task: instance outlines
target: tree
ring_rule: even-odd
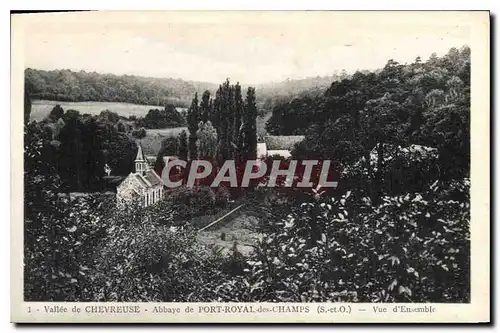
[[[205,122],[207,123],[199,122],[199,129],[197,133],[197,144],[198,158],[202,159],[203,158],[207,158],[211,159],[215,158],[217,151],[217,131],[212,125],[210,121]]]
[[[141,129],[136,129],[132,131],[132,136],[138,139],[141,139],[145,137],[147,133],[145,128],[143,127],[139,128]]]
[[[107,109],[100,112],[102,113],[99,114],[99,118],[101,118],[111,123],[116,123],[120,120],[120,116],[115,112],[111,112],[111,111]]]
[[[81,115],[76,111],[72,110],[68,110],[63,116],[64,125],[60,130],[56,138],[60,143],[57,153],[56,165],[65,190],[70,191],[87,191],[98,190],[102,184],[101,180],[104,175],[104,165],[105,159],[103,151],[103,142],[107,132],[100,127],[96,117]]]
[[[168,104],[165,108],[165,124],[167,128],[171,127],[175,127],[184,126],[185,124],[185,120],[182,115],[178,112],[173,104]]]
[[[60,192],[61,181],[57,171],[57,166],[55,163],[57,159],[56,153],[57,149],[51,142],[52,138],[44,130],[41,123],[34,122],[25,125],[24,134],[24,200],[25,214],[24,219],[29,222],[25,226],[25,230],[35,230],[41,227],[37,219],[38,214],[44,212],[50,214],[56,201],[57,192]]]
[[[461,90],[459,96],[455,99],[450,96],[449,100],[454,102],[434,105],[426,109],[423,114],[424,122],[422,126],[420,139],[425,143],[439,149],[440,157],[441,177],[444,179],[453,179],[466,177],[470,177],[470,95],[468,90]]]
[[[48,118],[53,121],[57,121],[59,119],[64,115],[64,111],[62,107],[58,104],[50,111]]]
[[[122,176],[126,176],[134,171],[134,162],[137,152],[137,145],[134,139],[124,133],[116,132],[107,132],[109,133],[103,137],[105,138],[102,148],[106,163],[113,171],[113,175]]]
[[[198,104],[198,97],[197,92],[193,99],[190,107],[188,110],[187,118],[189,134],[189,141],[188,145],[189,153],[189,157],[191,160],[196,159],[198,155],[197,150],[197,144],[196,146],[197,137],[196,135],[198,130],[198,126],[200,119],[199,109]]]
[[[201,121],[206,122],[211,119],[210,118],[210,112],[211,114],[210,105],[210,91],[206,90],[207,91],[204,91],[200,105],[201,113]]]
[[[84,155],[83,159],[85,168],[83,174],[85,178],[84,188],[88,190],[99,190],[101,186],[101,181],[104,174],[104,168],[103,141],[104,138],[101,135],[96,118],[97,117],[92,117],[82,125],[82,143]]]
[[[367,159],[373,148],[376,147],[377,165],[374,177],[370,174],[371,170],[370,166],[366,167],[369,171],[368,177],[373,180],[372,202],[378,203],[383,195],[382,190],[382,178],[384,166],[385,152],[385,148],[386,144],[393,144],[404,145],[407,137],[405,134],[410,124],[409,111],[403,106],[390,98],[389,93],[378,99],[367,101],[362,117],[363,144],[365,148],[366,164],[370,163],[371,157]]]
[[[177,156],[179,151],[179,142],[178,137],[171,136],[166,138],[162,142],[161,147],[156,160],[154,168],[157,173],[161,175],[161,173],[165,165],[163,157],[168,156]]]
[[[256,158],[257,140],[257,131],[256,126],[257,110],[256,103],[255,88],[249,87],[247,93],[245,104],[245,112],[243,116],[242,133],[242,155],[243,159],[247,160]]]
[[[178,153],[179,159],[186,161],[188,160],[188,149],[187,134],[185,130],[182,130],[180,134],[179,135],[179,151]]]
[[[242,117],[244,110],[244,104],[242,98],[241,91],[241,87],[238,81],[235,86],[234,93],[234,108],[233,131],[233,135],[232,146],[234,149],[234,156],[236,160],[241,160],[242,148],[243,143],[242,134],[241,124],[242,126]]]
[[[122,121],[118,121],[120,122],[117,122],[116,127],[117,131],[123,133],[127,132],[127,128],[126,124]]]
[[[231,107],[231,86],[228,78],[222,85],[220,85],[216,94],[216,99],[214,103],[215,107],[214,112],[216,114],[214,122],[216,125],[217,130],[219,139],[218,146],[218,154],[220,158],[224,161],[231,158],[231,155],[229,143],[231,128],[229,127],[234,124],[230,121]]]
[[[161,128],[165,128],[167,127],[166,120],[166,114],[164,110],[154,109],[150,109],[146,115],[143,120],[144,121],[144,125],[146,128],[157,129]]]

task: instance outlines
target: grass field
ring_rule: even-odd
[[[65,111],[73,109],[78,111],[82,114],[88,114],[95,115],[106,109],[116,113],[121,116],[128,117],[134,115],[139,117],[141,116],[145,116],[150,109],[158,108],[162,109],[163,107],[159,106],[141,105],[126,103],[104,102],[65,102],[59,101],[37,100],[32,101],[31,120],[39,121],[45,118],[50,112],[55,105],[59,104]]]

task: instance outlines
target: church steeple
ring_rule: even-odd
[[[144,174],[144,173],[147,169],[148,168],[146,160],[144,158],[141,145],[139,143],[138,148],[138,152],[135,161],[135,172],[137,173]]]

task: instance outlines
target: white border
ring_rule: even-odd
[[[169,4],[165,6],[162,1],[157,3],[145,0],[131,4],[124,4],[124,2],[117,2],[123,7],[114,9],[158,9],[167,7],[171,9],[215,9],[219,8],[248,9],[362,9],[401,9],[405,10],[414,9],[490,9],[497,13],[498,1],[455,1],[451,2],[441,1],[407,1],[403,3],[399,1],[350,1],[343,4],[333,4],[329,1],[316,1],[312,0],[304,2],[296,1],[288,1],[282,4],[270,4],[266,1],[256,0],[250,4],[240,5],[233,2],[216,0],[208,2],[186,0],[179,4]],[[28,9],[32,8],[43,9],[55,8],[78,9],[78,4],[50,0],[42,2],[30,1],[16,1],[17,9]],[[10,110],[8,91],[10,83],[9,70],[7,66],[9,55],[5,52],[4,71],[5,85],[2,90],[5,94],[3,99],[4,103],[4,109]],[[5,318],[3,322],[7,322],[7,315],[9,311],[9,299],[8,295],[9,285],[4,278],[3,289],[6,293],[2,296],[2,308]],[[1,36],[6,49],[8,49],[10,33],[9,22],[5,14],[3,22]],[[2,123],[3,129],[0,133],[3,137],[2,143],[9,142],[9,130],[10,116],[6,115]],[[103,1],[90,0],[85,2],[85,6],[94,8],[108,9],[112,7]],[[9,163],[1,163],[0,175],[6,187],[9,182]],[[1,203],[3,212],[9,212],[10,208],[9,201],[9,194],[3,190]],[[8,232],[2,232],[3,238],[4,253],[8,253],[10,237]],[[8,262],[8,256],[2,256],[5,266]],[[9,156],[4,148],[3,156]],[[12,330],[14,326],[10,325],[8,331]],[[498,85],[495,91],[498,97]],[[498,34],[494,39],[497,40]],[[426,329],[434,329],[428,327]]]

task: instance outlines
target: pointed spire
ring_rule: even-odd
[[[144,161],[144,159],[142,149],[142,147],[139,143],[138,145],[138,151],[137,156],[135,160],[138,161]]]
[[[147,163],[145,159],[143,154],[142,147],[139,143],[138,146],[138,150],[137,155],[135,161],[135,172],[137,173],[144,174],[149,168]]]

